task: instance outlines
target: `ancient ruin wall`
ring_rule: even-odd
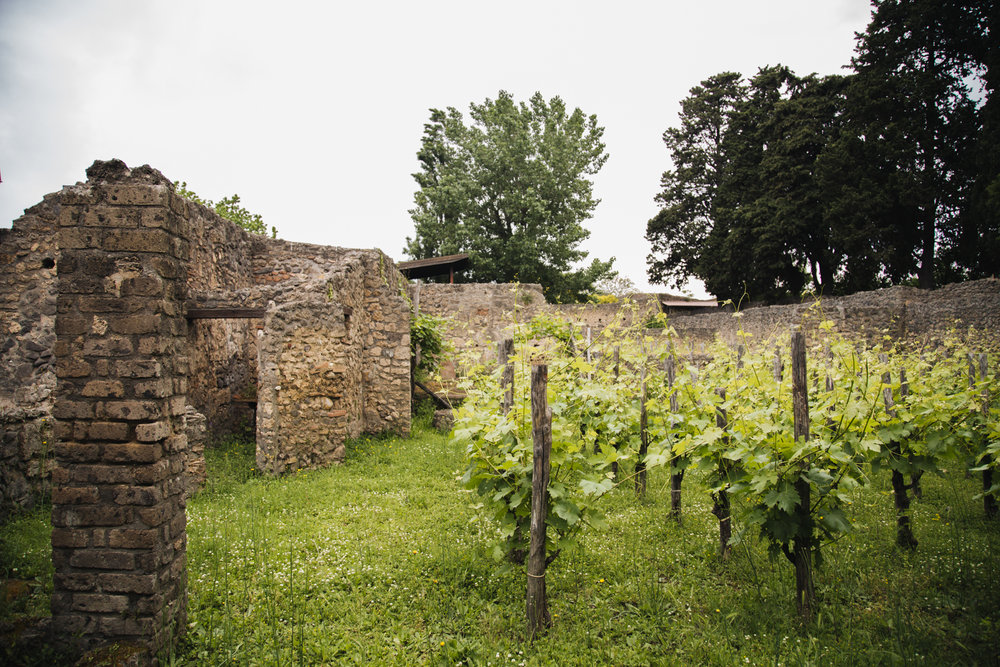
[[[97,163],[88,170],[89,183],[62,190],[53,205],[58,214],[58,287],[55,354],[58,383],[55,406],[56,466],[52,474],[54,590],[51,601],[54,631],[62,640],[77,642],[81,648],[108,642],[138,643],[156,651],[186,629],[186,521],[184,512],[186,343],[184,262],[188,251],[181,222],[172,209],[175,197],[169,182],[149,167],[129,171],[121,162]]]
[[[923,290],[911,287],[895,287],[843,297],[806,300],[802,304],[748,308],[735,315],[732,310],[720,310],[716,313],[671,316],[669,323],[686,343],[699,347],[712,341],[717,336],[736,344],[740,330],[759,340],[788,330],[791,326],[804,326],[807,332],[824,320],[830,320],[839,332],[876,339],[887,334],[899,339],[920,338],[954,329],[973,329],[997,335],[1000,330],[1000,279],[986,279],[945,286],[936,290]],[[515,320],[525,321],[541,313],[561,317],[574,324],[581,336],[588,326],[594,336],[620,316],[621,306],[614,304],[547,304],[537,285],[424,284],[411,286],[411,293],[421,312],[445,318],[444,336],[456,350],[477,350],[483,359],[493,358],[496,343]],[[642,320],[657,311],[657,303],[646,298],[629,307],[622,321],[626,326]],[[442,365],[442,373],[446,378],[453,373],[453,362],[447,359]]]
[[[359,250],[339,253],[335,270],[326,264],[326,273],[303,272],[309,278],[283,278],[282,289],[294,283],[295,300],[285,303],[270,302],[263,332],[259,335],[260,385],[258,392],[258,466],[273,473],[321,466],[343,458],[345,440],[366,433],[393,432],[403,434],[409,433],[409,307],[400,290],[399,275],[391,261],[380,252]],[[285,265],[280,256],[271,256],[272,265]],[[294,244],[285,244],[282,251],[295,250]]]
[[[52,350],[55,340],[56,299],[55,292],[57,250],[53,232],[58,208],[51,202],[43,202],[25,213],[9,230],[0,230],[0,372],[0,519],[11,507],[31,507],[48,497],[48,481],[51,468],[51,421],[52,396],[56,383]]]

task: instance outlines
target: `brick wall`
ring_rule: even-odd
[[[187,250],[171,187],[159,173],[145,168],[129,171],[122,162],[96,163],[88,172],[91,181],[63,195],[57,235],[60,250],[55,351],[58,386],[54,411],[56,440],[52,499],[54,587],[51,603],[54,632],[84,648],[107,642],[136,643],[156,651],[185,629],[186,527],[184,507],[186,343],[184,265]]]

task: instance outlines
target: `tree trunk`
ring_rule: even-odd
[[[891,478],[891,483],[893,488],[894,502],[897,515],[897,531],[896,542],[899,547],[914,550],[918,544],[913,534],[908,513],[910,502],[908,495],[908,490],[902,473],[893,468]],[[883,390],[883,396],[886,412],[892,419],[896,417],[891,387],[885,386]],[[890,456],[898,462],[902,459],[901,445],[897,441],[888,444]],[[891,383],[891,373],[887,370],[882,377],[883,384],[887,385]],[[882,363],[887,363],[888,359],[887,354],[880,354],[879,358]]]
[[[681,510],[681,493],[684,470],[677,467],[676,459],[672,459],[670,481],[671,489],[671,515],[679,525],[682,519]],[[666,364],[668,386],[673,389],[676,379],[675,361],[672,354],[673,350],[671,346],[671,354],[668,358]],[[671,413],[679,413],[679,401],[675,392],[671,391],[669,400]]]
[[[635,488],[637,496],[644,497],[646,493],[647,475],[645,458],[648,451],[648,417],[646,407],[647,388],[645,376],[646,376],[646,367],[644,365],[641,371],[640,422],[640,447],[635,467]]]
[[[721,484],[720,490],[712,496],[714,502],[712,512],[719,520],[720,557],[724,560],[728,559],[730,548],[729,544],[732,532],[731,517],[731,504],[727,489],[731,463],[725,458],[719,460],[718,472]],[[728,426],[727,412],[721,407],[716,410],[716,420],[717,426],[725,431]],[[724,401],[726,393],[724,388],[717,388],[716,392]]]

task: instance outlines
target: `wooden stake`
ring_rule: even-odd
[[[526,610],[528,635],[532,639],[546,631],[552,625],[547,603],[545,575],[546,563],[546,537],[547,489],[549,477],[549,459],[551,447],[551,413],[547,405],[547,365],[541,364],[532,367],[531,400],[532,411],[533,461],[532,492],[530,527],[530,541],[527,565],[527,581]]]
[[[498,356],[499,362],[504,368],[501,378],[501,385],[502,397],[501,402],[502,414],[507,415],[511,410],[513,405],[514,365],[512,359],[514,352],[514,342],[513,338],[507,338],[500,342]]]
[[[813,524],[811,514],[811,490],[809,482],[800,473],[794,483],[799,499],[796,511],[798,518],[798,528],[790,554],[786,551],[795,568],[796,588],[796,604],[799,615],[806,622],[810,622],[815,602],[815,593],[812,574],[813,536]],[[805,338],[800,329],[792,332],[791,345],[793,416],[793,433],[795,441],[808,442],[810,434]],[[802,472],[806,472],[804,463]]]

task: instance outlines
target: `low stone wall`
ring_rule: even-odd
[[[943,333],[951,329],[987,332],[995,336],[1000,332],[1000,280],[993,278],[945,286],[936,290],[923,290],[911,287],[895,287],[843,297],[808,300],[800,304],[746,308],[737,314],[730,308],[711,313],[674,315],[668,321],[680,337],[688,353],[696,355],[717,337],[736,345],[741,330],[758,340],[786,331],[793,326],[802,326],[807,334],[824,320],[831,320],[838,331],[873,339],[888,335],[898,339],[918,339]],[[547,304],[538,285],[489,284],[425,284],[411,286],[411,293],[421,312],[445,318],[445,337],[456,350],[476,350],[482,360],[495,359],[495,344],[506,335],[505,330],[516,321],[525,321],[539,314],[558,316],[573,324],[582,337],[588,326],[594,336],[619,317],[623,326],[631,326],[658,312],[659,305],[653,295],[640,295],[626,308],[618,304]],[[453,360],[444,360],[441,373],[448,379],[456,373]]]

